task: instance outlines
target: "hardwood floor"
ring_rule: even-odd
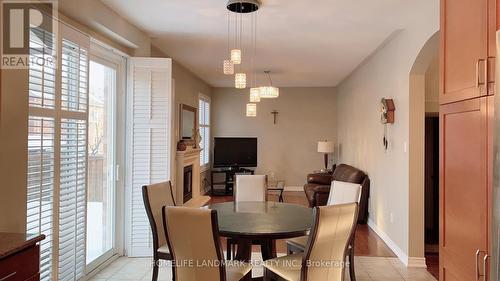
[[[396,256],[377,234],[366,225],[358,225],[355,236],[355,255],[358,256],[387,257],[396,257]],[[289,203],[298,204],[307,206],[307,200],[303,192],[284,192],[284,202]],[[214,204],[215,203],[229,202],[233,200],[232,196],[217,196],[212,198],[210,203]],[[286,240],[278,240],[276,247],[278,252],[286,253]],[[269,201],[278,201],[278,197],[274,195],[269,195]],[[259,251],[259,246],[254,246],[253,251]],[[224,248],[226,244],[225,241],[223,241]]]
[[[439,279],[439,254],[431,253],[426,253],[426,257],[425,255],[426,261],[427,269],[438,281]]]

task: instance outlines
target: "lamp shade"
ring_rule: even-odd
[[[250,101],[251,103],[260,102],[260,88],[255,88],[255,87],[250,89]]]
[[[248,103],[246,106],[246,116],[249,117],[256,117],[257,115],[257,105],[254,103]]]
[[[239,73],[235,74],[235,88],[239,89],[243,89],[246,88],[246,74],[244,73]]]
[[[241,64],[241,50],[239,49],[234,49],[232,50],[231,51],[231,61],[236,65]]]
[[[335,149],[335,147],[334,142],[330,141],[319,141],[318,144],[318,152],[323,153],[333,153]]]

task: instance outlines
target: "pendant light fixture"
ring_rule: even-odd
[[[257,87],[255,87],[250,89],[250,99],[249,97],[250,102],[254,103],[259,102],[261,101],[260,96],[260,89]]]
[[[252,38],[253,46],[252,67],[252,75],[250,92],[249,99],[251,103],[261,102],[260,101],[260,89],[256,86],[257,82],[256,67],[255,67],[257,55],[257,21],[257,13],[253,13],[252,18]]]
[[[234,64],[232,60],[233,59],[225,59],[223,63],[223,73],[226,75],[233,75],[234,73]],[[227,15],[227,33],[228,31],[227,38],[227,51],[230,52],[230,13],[228,10]]]
[[[235,88],[240,89],[245,89],[246,87],[246,74],[244,73],[236,73],[235,78]]]
[[[263,98],[278,98],[279,96],[279,88],[273,86],[272,84],[272,80],[270,75],[270,71],[266,71],[263,73],[267,74],[269,81],[270,85],[268,86],[264,86],[260,87],[260,97]]]
[[[235,65],[241,65],[242,59],[241,55],[242,29],[242,5],[235,7],[238,8],[238,12],[236,14],[236,43],[237,49],[233,49],[231,52],[231,59]],[[246,89],[246,74],[241,71],[242,66],[240,66],[240,72],[235,74],[235,89]],[[238,19],[239,16],[239,21]]]
[[[256,117],[257,115],[257,105],[254,103],[248,103],[246,106],[246,116],[249,117]]]
[[[247,85],[247,76],[243,69],[242,65],[243,61],[242,42],[243,21],[242,18],[244,14],[256,12],[260,6],[260,2],[257,0],[229,0],[226,7],[229,12],[228,15],[228,51],[230,56],[229,60],[224,60],[223,69],[224,74],[229,75],[235,74],[234,81],[235,88],[240,89],[245,89]],[[229,45],[231,34],[231,12],[235,14],[235,37],[234,47],[231,49]]]

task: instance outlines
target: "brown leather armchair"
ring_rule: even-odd
[[[341,164],[333,168],[333,173],[319,173],[309,174],[307,177],[307,182],[304,186],[304,191],[308,200],[310,207],[321,206],[326,205],[330,191],[331,183],[333,180],[347,182],[356,183],[362,185],[362,191],[359,210],[358,224],[366,224],[368,219],[368,202],[370,186],[370,181],[368,176],[362,171],[349,165]]]

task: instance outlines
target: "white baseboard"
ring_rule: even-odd
[[[408,263],[407,267],[416,268],[427,268],[426,261],[426,259],[422,257],[409,257],[408,259]]]
[[[298,191],[302,192],[303,190],[303,186],[285,186],[284,191],[292,191],[296,192]]]
[[[385,232],[378,228],[377,224],[373,220],[369,219],[368,221],[368,225],[387,245],[396,255],[403,264],[407,267],[426,268],[425,258],[421,257],[409,257]]]

